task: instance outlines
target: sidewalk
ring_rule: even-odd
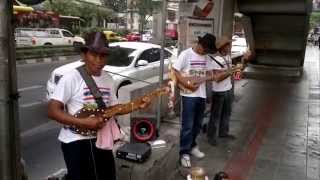
[[[319,61],[320,55],[318,48],[307,47],[303,76],[299,78],[263,79],[244,79],[236,83],[235,90],[235,98],[230,127],[231,133],[237,136],[236,141],[224,141],[219,139],[218,146],[214,147],[208,144],[205,134],[201,134],[198,140],[200,148],[207,154],[203,160],[192,159],[193,166],[202,166],[207,172],[210,180],[212,180],[215,173],[222,170],[228,172],[233,180],[320,180],[320,104],[320,65]],[[41,128],[41,132],[33,138],[26,138],[32,142],[26,142],[22,145],[26,159],[28,174],[31,180],[39,180],[65,167],[59,144],[56,137],[59,130],[58,126],[49,125]],[[185,180],[189,169],[181,168],[177,160],[179,152],[172,152],[177,157],[167,156],[161,158],[175,165],[176,169],[172,167],[171,172],[164,168],[159,169],[160,173],[175,173],[173,178],[163,179],[160,175],[151,180]],[[178,145],[179,131],[179,124],[171,124],[166,121],[161,126],[160,134],[171,143]],[[163,161],[157,161],[154,165],[159,165]],[[174,122],[180,122],[177,118]]]
[[[238,138],[234,141],[228,141],[219,139],[218,146],[214,147],[207,143],[205,134],[201,134],[198,140],[201,149],[206,153],[206,157],[201,160],[192,159],[192,164],[205,168],[210,180],[219,171],[225,171],[230,175],[232,180],[320,180],[320,108],[320,91],[319,62],[320,56],[318,48],[308,47],[306,53],[306,58],[304,68],[304,75],[300,78],[288,78],[261,80],[245,79],[237,82],[235,90],[235,99],[230,127],[231,133]],[[189,170],[179,167],[174,180],[184,180]]]

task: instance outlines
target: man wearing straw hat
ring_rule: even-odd
[[[224,75],[219,77],[217,80],[212,82],[212,103],[210,121],[209,119],[207,134],[209,144],[216,146],[217,144],[217,133],[219,138],[231,139],[232,141],[236,137],[230,134],[229,133],[229,122],[231,113],[232,97],[232,80],[231,80],[233,72],[231,71],[232,67],[232,62],[230,52],[231,54],[231,45],[232,41],[226,37],[222,37],[216,41],[216,45],[218,52],[214,55],[208,55],[209,57],[216,66],[216,70],[223,70],[227,72]]]

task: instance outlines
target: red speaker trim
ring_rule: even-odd
[[[140,120],[136,120],[133,124],[131,131],[132,131],[132,135],[135,137],[133,138],[141,142],[145,142],[153,138],[154,137],[156,132],[155,131],[155,126],[150,120],[142,119]],[[144,123],[148,124],[148,125],[150,128],[150,132],[148,136],[139,136],[137,132],[138,130],[138,126],[140,123]]]

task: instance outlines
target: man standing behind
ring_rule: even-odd
[[[181,120],[180,143],[180,162],[183,167],[191,167],[190,154],[198,158],[202,158],[206,155],[198,149],[198,145],[197,147],[196,139],[200,131],[204,114],[205,107],[206,91],[206,87],[205,82],[199,83],[192,81],[188,80],[183,77],[201,77],[205,76],[209,66],[207,54],[210,53],[215,53],[216,49],[215,44],[216,37],[211,34],[206,34],[202,37],[198,37],[198,43],[193,47],[182,51],[177,60],[173,65],[178,82],[187,87],[195,87],[199,86],[194,92],[190,93],[180,92],[182,104]]]
[[[235,139],[235,137],[229,134],[229,124],[231,112],[232,98],[232,90],[231,74],[232,62],[230,54],[231,52],[231,41],[227,37],[223,37],[218,40],[217,41],[216,45],[218,52],[214,57],[210,55],[209,56],[213,62],[218,66],[217,70],[230,70],[226,71],[225,75],[220,77],[217,82],[213,82],[212,87],[212,103],[210,121],[209,119],[207,134],[209,144],[213,145],[217,145],[217,139],[216,141],[217,131],[217,125],[219,125],[218,137],[222,138]]]
[[[115,169],[115,164],[113,154],[111,149],[100,149],[95,146],[96,140],[96,134],[91,134],[87,135],[79,134],[75,131],[72,131],[71,127],[74,126],[85,129],[98,130],[105,126],[105,123],[101,117],[96,117],[77,118],[73,115],[85,106],[92,107],[97,107],[96,101],[86,83],[78,71],[73,69],[62,77],[55,89],[49,102],[48,109],[48,116],[51,118],[64,125],[60,132],[58,139],[61,141],[61,146],[68,172],[67,176],[67,180],[116,180]],[[93,79],[102,95],[102,99],[107,107],[116,103],[116,99],[114,89],[114,82],[112,78],[109,74],[102,70],[106,63],[107,54],[109,53],[107,46],[105,35],[100,32],[91,32],[86,37],[86,45],[80,49],[83,56],[84,67],[87,72]],[[115,123],[113,118],[107,123]]]

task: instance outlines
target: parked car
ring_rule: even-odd
[[[109,42],[118,42],[127,41],[127,39],[123,37],[122,37],[118,34],[112,31],[103,31],[103,33],[104,33],[106,37]]]
[[[16,28],[15,31],[15,38],[17,47],[22,46],[31,46],[52,45],[79,45],[84,44],[84,38],[73,35],[70,31],[64,29],[54,28]]]
[[[107,64],[103,70],[109,72],[116,81],[116,89],[117,94],[120,87],[130,84],[139,80],[145,80],[151,77],[156,76],[159,74],[161,46],[149,43],[135,42],[118,42],[114,43],[110,43],[111,53],[107,58]],[[74,62],[61,66],[53,70],[47,82],[47,100],[53,92],[56,85],[64,74],[71,70],[77,68],[84,63],[79,60]],[[169,58],[174,61],[176,58],[173,54],[169,49],[165,49],[165,67],[164,72],[168,71]]]
[[[141,34],[138,32],[132,32],[128,34],[127,33],[126,37],[128,41],[141,41]]]

